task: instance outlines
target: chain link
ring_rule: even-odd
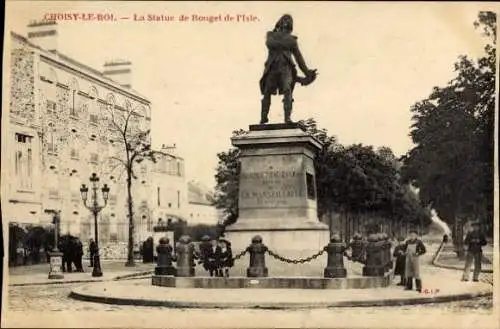
[[[322,248],[319,252],[309,257],[301,259],[295,259],[297,260],[286,258],[277,254],[270,250],[266,251],[270,254],[269,255],[283,262],[295,264],[301,264],[309,262],[317,258],[325,252],[326,251]]]
[[[234,256],[232,260],[234,261],[237,260],[243,256],[247,253],[247,250],[244,250],[238,254],[235,256]]]

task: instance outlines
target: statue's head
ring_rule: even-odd
[[[286,14],[282,16],[276,24],[274,30],[275,31],[287,32],[291,33],[293,30],[293,19],[291,15],[287,14]]]

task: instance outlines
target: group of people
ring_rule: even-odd
[[[59,250],[63,253],[62,262],[62,270],[69,273],[73,272],[73,265],[76,272],[84,272],[82,260],[84,253],[83,249],[83,245],[79,238],[70,235],[66,235],[61,237],[59,241],[58,246]]]
[[[211,240],[209,236],[203,236],[199,245],[199,249],[195,256],[198,260],[198,263],[203,265],[203,268],[209,273],[211,277],[229,277],[229,270],[234,264],[231,247],[231,243],[229,241],[220,238],[214,241]]]
[[[83,245],[80,239],[71,235],[61,236],[58,245],[59,250],[63,253],[62,262],[62,270],[69,273],[73,272],[73,267],[75,268],[75,272],[84,272],[82,259],[84,254]],[[88,249],[89,254],[90,258],[90,267],[93,267],[94,257],[97,252],[97,244],[90,238]]]
[[[423,242],[419,239],[416,231],[411,231],[407,240],[402,237],[398,238],[399,243],[394,250],[393,255],[396,259],[394,274],[400,276],[401,280],[397,285],[405,286],[405,290],[413,290],[413,280],[415,280],[416,290],[421,292],[422,288],[422,280],[420,274],[419,257],[426,253],[426,248]],[[482,253],[482,247],[486,245],[487,241],[485,235],[480,230],[480,223],[474,222],[471,230],[466,235],[464,242],[464,249],[466,253],[465,258],[465,266],[462,277],[462,281],[468,282],[472,265],[474,262],[473,281],[475,282],[479,281],[479,274],[481,273]],[[448,242],[448,235],[443,236],[443,243]]]
[[[402,237],[398,237],[399,244],[394,249],[393,255],[396,259],[394,274],[400,276],[401,280],[397,285],[405,286],[405,290],[413,290],[413,281],[415,281],[416,290],[421,293],[422,289],[422,280],[420,274],[420,266],[419,257],[426,253],[426,248],[423,242],[419,239],[417,231],[410,231],[407,241]]]

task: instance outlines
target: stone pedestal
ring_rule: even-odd
[[[331,241],[325,249],[328,255],[328,260],[326,268],[324,270],[324,278],[341,278],[347,276],[347,271],[344,266],[343,258],[343,254],[346,248],[345,244],[341,242],[340,236],[337,233],[334,237],[333,235]]]
[[[62,270],[62,261],[63,253],[58,251],[54,251],[49,253],[50,261],[50,268],[48,278],[51,279],[63,279],[64,277]]]
[[[317,214],[317,201],[314,162],[315,153],[321,148],[321,143],[307,133],[296,124],[268,124],[266,125],[252,125],[248,134],[232,138],[232,144],[241,150],[241,167],[239,187],[239,215],[236,223],[226,228],[225,236],[231,241],[233,252],[238,252],[248,247],[252,238],[256,235],[261,236],[266,246],[271,250],[285,257],[297,258],[309,256],[324,248],[329,243],[329,227],[319,221]]]
[[[363,268],[363,276],[383,276],[385,272],[384,267],[382,255],[383,253],[383,248],[384,242],[375,240],[379,237],[374,237],[371,242],[370,239],[367,248],[367,253],[366,264]]]

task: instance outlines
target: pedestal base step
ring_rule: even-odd
[[[226,278],[222,277],[178,277],[157,275],[153,275],[152,280],[152,285],[156,286],[186,288],[201,288],[224,289],[244,288],[265,289],[278,289],[282,288],[295,289],[365,289],[385,287],[390,285],[392,277],[392,271],[383,276],[377,277],[328,278],[294,277],[263,277],[259,278],[233,277]]]

